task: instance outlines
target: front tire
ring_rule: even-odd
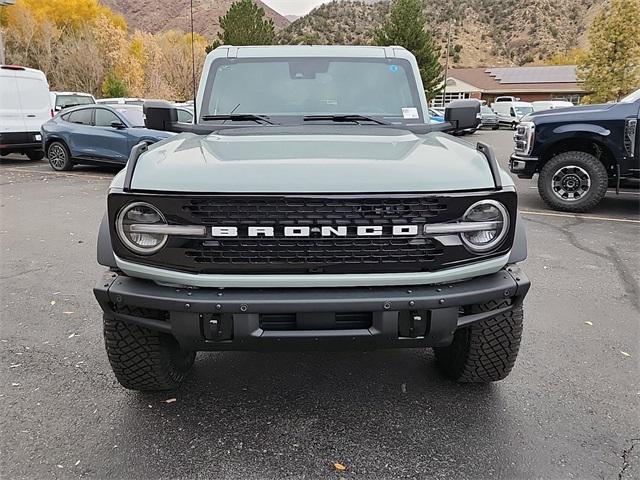
[[[515,363],[519,349],[523,326],[523,314],[522,305],[518,305],[511,310],[486,320],[481,321],[470,326],[456,331],[451,346],[434,348],[436,361],[439,367],[447,377],[458,382],[467,383],[484,383],[498,381],[507,377],[511,371]],[[508,305],[509,300],[502,300],[476,305],[469,307],[469,313],[479,313],[502,308]]]
[[[65,145],[61,142],[55,141],[50,144],[47,148],[47,156],[50,166],[56,171],[67,171],[73,169],[73,164],[71,160],[69,151]]]
[[[134,325],[104,317],[104,332],[105,346],[112,369],[118,381],[124,388],[142,391],[152,391],[171,390],[177,388],[184,379],[194,363],[196,353],[183,350],[173,336]]]
[[[608,183],[608,175],[605,166],[594,156],[588,153],[579,151],[572,151],[559,154],[547,162],[540,171],[538,179],[538,190],[545,203],[551,208],[555,210],[580,213],[589,211],[598,205],[606,194]]]

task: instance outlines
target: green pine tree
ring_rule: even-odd
[[[118,98],[130,96],[128,90],[125,84],[122,79],[117,76],[113,71],[108,72],[102,85],[102,92],[106,98]]]
[[[589,94],[586,101],[595,102],[605,102],[611,100],[618,100],[640,86],[640,0],[613,0],[608,8],[604,8],[594,19],[588,34],[590,46],[586,56],[579,62],[578,67],[579,76],[584,82],[584,88]]]
[[[425,29],[426,17],[423,10],[424,4],[423,0],[394,0],[391,8],[390,17],[376,33],[374,40],[377,45],[387,46],[394,45],[402,46],[411,52],[417,60],[426,94],[429,100],[439,93],[443,79],[443,68],[439,61],[440,49],[435,43],[431,34]]]
[[[275,33],[273,20],[265,18],[265,12],[263,8],[253,3],[252,0],[239,0],[232,4],[227,13],[219,19],[221,30],[218,34],[218,39],[208,48],[211,50],[217,46],[221,45],[232,45],[236,46],[249,45],[269,45],[275,43]]]

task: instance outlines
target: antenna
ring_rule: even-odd
[[[192,54],[192,90],[194,101],[194,106],[193,104],[194,112],[194,123],[197,124],[198,123],[197,110],[196,86],[195,63],[195,58],[194,35],[194,25],[193,4],[193,0],[190,0],[190,9],[191,31],[191,38],[192,46],[191,44]]]

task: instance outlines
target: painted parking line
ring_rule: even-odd
[[[604,217],[584,215],[567,214],[559,213],[555,213],[540,211],[535,211],[521,210],[520,213],[524,215],[532,215],[545,216],[558,217],[571,218],[585,220],[605,221],[638,224],[640,224],[640,220],[626,219],[620,218]]]
[[[80,172],[73,173],[59,172],[50,171],[42,170],[35,169],[31,167],[18,167],[16,168],[0,168],[0,173],[4,172],[25,173],[32,173],[55,176],[60,177],[60,176],[78,178],[85,178],[108,179],[112,179],[114,175],[100,175],[88,173]]]

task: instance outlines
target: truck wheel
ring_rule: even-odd
[[[608,175],[605,166],[594,156],[588,153],[579,151],[570,151],[555,156],[544,165],[539,174],[538,183],[538,189],[542,198],[548,206],[555,210],[574,212],[586,212],[597,206],[604,197],[608,186]]]
[[[182,350],[172,336],[141,327],[104,317],[104,332],[105,346],[112,369],[119,383],[127,389],[146,391],[170,390],[178,387],[194,363],[196,353]]]
[[[26,153],[27,157],[31,160],[34,161],[38,161],[43,159],[44,157],[44,152],[42,151],[31,151]]]
[[[66,171],[71,170],[73,166],[68,149],[63,143],[55,141],[50,144],[47,149],[47,156],[51,167],[57,171]]]
[[[512,310],[456,331],[451,345],[447,347],[434,349],[437,364],[446,376],[458,382],[468,383],[473,382],[480,383],[497,381],[506,378],[513,368],[519,349],[523,325],[523,311],[520,304]],[[505,307],[509,301],[503,300],[476,305],[469,307],[470,313],[478,313]]]

